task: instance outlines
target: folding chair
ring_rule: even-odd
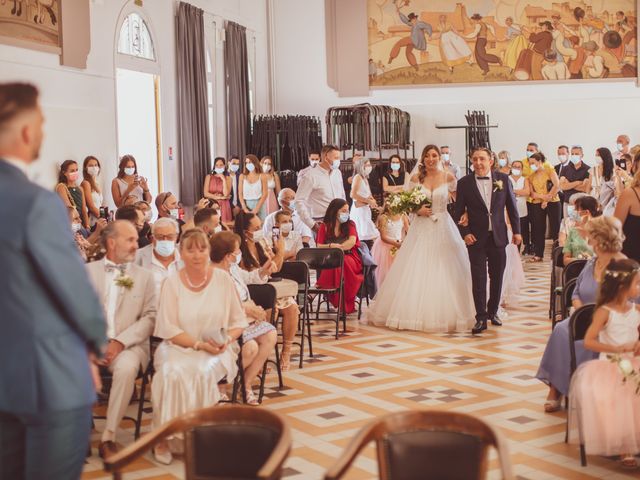
[[[301,324],[300,329],[301,337],[300,342],[293,343],[300,346],[300,351],[299,368],[303,368],[303,360],[305,336],[307,337],[309,352],[309,358],[313,357],[311,329],[309,310],[309,268],[305,262],[297,261],[292,261],[288,262],[284,262],[282,267],[278,274],[281,278],[292,280],[298,284],[298,294],[297,299],[299,307],[301,307]]]

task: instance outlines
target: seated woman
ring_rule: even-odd
[[[240,249],[243,256],[239,267],[249,272],[268,266],[272,262],[271,273],[279,272],[284,262],[285,242],[281,235],[275,243],[274,248],[270,247],[264,236],[261,219],[256,214],[241,212],[236,216],[234,231],[241,239]],[[277,299],[276,307],[282,316],[283,346],[280,360],[282,371],[288,371],[290,367],[290,357],[291,347],[297,330],[299,317],[299,309],[294,296],[286,296]],[[251,282],[247,283],[264,283],[263,281],[257,282]]]
[[[574,217],[572,213],[575,211],[575,203],[577,199],[588,195],[584,194],[586,193],[579,192],[572,195],[569,199],[567,209],[567,215],[562,219],[559,232],[558,242],[559,246],[564,247],[569,232],[575,225]]]
[[[585,196],[578,198],[575,202],[575,208],[571,214],[574,224],[569,230],[563,249],[563,263],[565,266],[574,261],[580,259],[587,259],[593,257],[593,252],[587,242],[584,226],[593,218],[600,216],[601,214],[597,200],[593,197],[589,196]]]
[[[267,321],[269,312],[258,306],[251,300],[247,284],[257,284],[267,282],[273,263],[268,261],[265,267],[248,272],[239,268],[238,264],[242,257],[240,249],[240,237],[232,232],[220,232],[212,236],[210,240],[210,257],[214,267],[225,271],[230,274],[234,282],[249,324],[243,332],[242,360],[244,371],[246,397],[248,405],[259,405],[258,400],[253,392],[251,385],[261,371],[266,360],[274,348],[277,341],[277,332],[275,327]]]
[[[588,261],[578,278],[572,297],[572,305],[574,309],[583,305],[596,302],[599,286],[602,280],[604,271],[611,260],[627,258],[621,252],[623,240],[622,227],[620,221],[612,217],[605,217],[601,216],[592,220],[584,227],[588,238],[588,242],[596,256]],[[569,328],[569,321],[566,319],[557,323],[550,336],[537,373],[536,378],[549,385],[549,391],[544,408],[547,413],[558,411],[561,407],[562,397],[567,395],[569,389],[570,373]],[[579,340],[576,344],[576,359],[578,365],[585,361],[595,358],[595,354],[584,349],[583,342]]]
[[[319,248],[338,248],[344,251],[344,296],[345,314],[355,313],[355,299],[363,280],[363,273],[362,262],[359,251],[360,243],[354,222],[349,219],[349,205],[344,199],[333,199],[329,205],[322,223],[318,231],[316,242]],[[321,288],[336,288],[340,283],[340,277],[338,269],[322,271],[316,284]],[[339,294],[331,294],[328,300],[338,309]]]
[[[96,223],[96,229],[91,233],[83,227],[80,215],[75,207],[67,207],[70,222],[75,241],[81,256],[85,262],[90,261],[98,254],[100,247],[100,235],[102,231],[107,224],[104,219],[98,219]]]
[[[170,275],[162,285],[154,335],[165,340],[158,346],[154,356],[155,373],[152,384],[153,424],[155,428],[184,413],[217,404],[221,397],[218,384],[224,377],[231,383],[237,372],[237,345],[235,341],[247,326],[246,318],[233,281],[229,274],[211,265],[209,255],[209,242],[205,234],[199,229],[193,229],[183,233],[180,244],[180,253],[185,268]],[[153,452],[160,463],[169,464],[172,458],[167,442],[161,442]]]

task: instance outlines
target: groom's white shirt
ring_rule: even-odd
[[[474,175],[476,184],[481,195],[484,201],[486,206],[489,213],[489,231],[492,231],[491,212],[492,185],[492,178],[490,173],[487,175],[488,179],[481,179],[476,175]]]

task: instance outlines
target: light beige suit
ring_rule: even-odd
[[[114,318],[115,335],[113,339],[123,344],[125,348],[114,360],[109,367],[113,377],[108,403],[106,425],[102,441],[115,441],[115,432],[123,417],[132,395],[136,378],[140,368],[146,368],[149,361],[149,339],[154,329],[157,306],[155,285],[153,275],[148,271],[130,262],[125,274],[133,279],[133,285],[131,289],[119,287]],[[106,300],[108,291],[106,283],[105,262],[101,260],[88,264],[86,269],[102,303],[106,316],[107,308]]]

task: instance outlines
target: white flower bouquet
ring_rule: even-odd
[[[640,395],[640,373],[634,369],[632,362],[629,359],[617,354],[613,355],[608,355],[609,360],[617,365],[621,374],[623,378],[623,383],[628,383],[635,382],[635,393]]]
[[[416,187],[411,190],[396,193],[389,196],[388,201],[391,213],[395,215],[398,214],[410,214],[415,213],[424,206],[431,207],[432,203],[431,201],[421,187]]]

